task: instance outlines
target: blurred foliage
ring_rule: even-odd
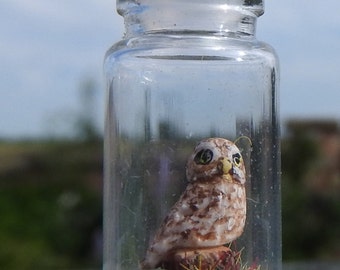
[[[333,185],[331,182],[331,178],[325,177],[315,169],[327,159],[320,151],[320,138],[309,133],[308,130],[299,130],[291,136],[282,141],[282,169],[283,173],[282,182],[283,248],[283,261],[305,261],[312,260],[316,261],[331,260],[340,260],[340,203],[339,190],[333,190]],[[321,183],[321,188],[310,188],[311,175],[319,179]],[[339,182],[338,164],[336,170],[329,173],[334,175]],[[335,133],[334,136],[340,136]]]
[[[10,142],[0,142],[0,269],[68,269],[101,268],[102,188],[102,143],[98,136],[84,136],[77,140],[58,140]],[[282,163],[283,257],[285,261],[294,260],[335,260],[340,258],[340,203],[339,190],[328,189],[325,181],[325,190],[312,189],[307,186],[309,172],[324,160],[318,139],[305,132],[300,131],[282,140]]]
[[[96,244],[100,236],[102,215],[101,211],[102,163],[102,143],[98,141],[84,142],[52,141],[50,142],[38,142],[0,143],[0,240],[1,244],[0,253],[0,269],[59,269],[99,266],[101,259],[101,253]]]

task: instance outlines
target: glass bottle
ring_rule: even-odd
[[[105,137],[104,186],[104,270],[137,269],[223,269],[281,269],[280,171],[279,132],[277,109],[278,67],[276,55],[270,46],[255,39],[256,19],[263,14],[263,0],[117,0],[117,12],[124,17],[126,30],[124,39],[112,46],[107,52],[104,63],[107,85],[107,108]],[[180,243],[187,243],[188,230],[179,231],[180,238],[174,246],[162,244],[151,246],[155,235],[162,223],[169,222],[169,218],[163,220],[188,186],[188,167],[212,162],[214,150],[201,151],[194,157],[190,155],[199,141],[212,137],[224,138],[236,144],[242,153],[246,174],[246,217],[243,232],[232,241],[186,246]],[[185,260],[173,262],[169,258],[175,253],[191,259],[190,264]],[[198,224],[206,220],[205,226],[210,226],[210,216],[202,214],[194,221]],[[213,227],[203,229],[203,225],[194,232],[205,236]],[[145,264],[145,257],[150,257],[150,251],[155,252],[153,263]],[[183,213],[186,204],[182,202],[179,207]],[[207,257],[221,256],[210,262]],[[224,249],[214,252],[211,246]],[[179,216],[176,212],[172,217],[173,221]],[[233,156],[234,161],[240,163],[240,159]],[[193,164],[186,163],[191,156]],[[210,207],[205,213],[212,213]]]

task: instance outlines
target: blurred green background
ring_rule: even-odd
[[[39,140],[0,141],[0,269],[101,269],[102,238],[102,137],[89,118],[80,117],[77,135],[71,138],[46,138]],[[285,126],[285,134],[282,139],[282,199],[283,221],[283,262],[298,261],[340,261],[340,173],[340,145],[339,126],[336,121],[326,120],[295,121],[288,121]]]
[[[102,149],[100,141],[36,141],[0,142],[0,244],[0,269],[63,269],[91,267],[99,267],[101,260],[102,199],[101,194]]]

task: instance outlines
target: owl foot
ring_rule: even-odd
[[[162,269],[171,270],[226,270],[236,270],[240,269],[240,265],[239,254],[234,252],[229,248],[224,246],[207,248],[197,249],[182,249],[176,250],[167,258],[166,262],[161,263]]]

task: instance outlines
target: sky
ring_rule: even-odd
[[[63,135],[72,131],[76,115],[81,114],[82,106],[79,100],[80,90],[85,81],[90,80],[95,83],[96,89],[93,101],[96,122],[99,129],[103,128],[105,91],[102,67],[104,55],[107,49],[122,38],[124,31],[123,19],[117,14],[114,0],[1,0],[0,9],[0,138],[19,138]],[[265,0],[265,14],[257,20],[257,38],[270,44],[275,48],[280,60],[281,79],[280,90],[280,116],[282,124],[289,119],[306,119],[315,118],[340,120],[340,0]]]

